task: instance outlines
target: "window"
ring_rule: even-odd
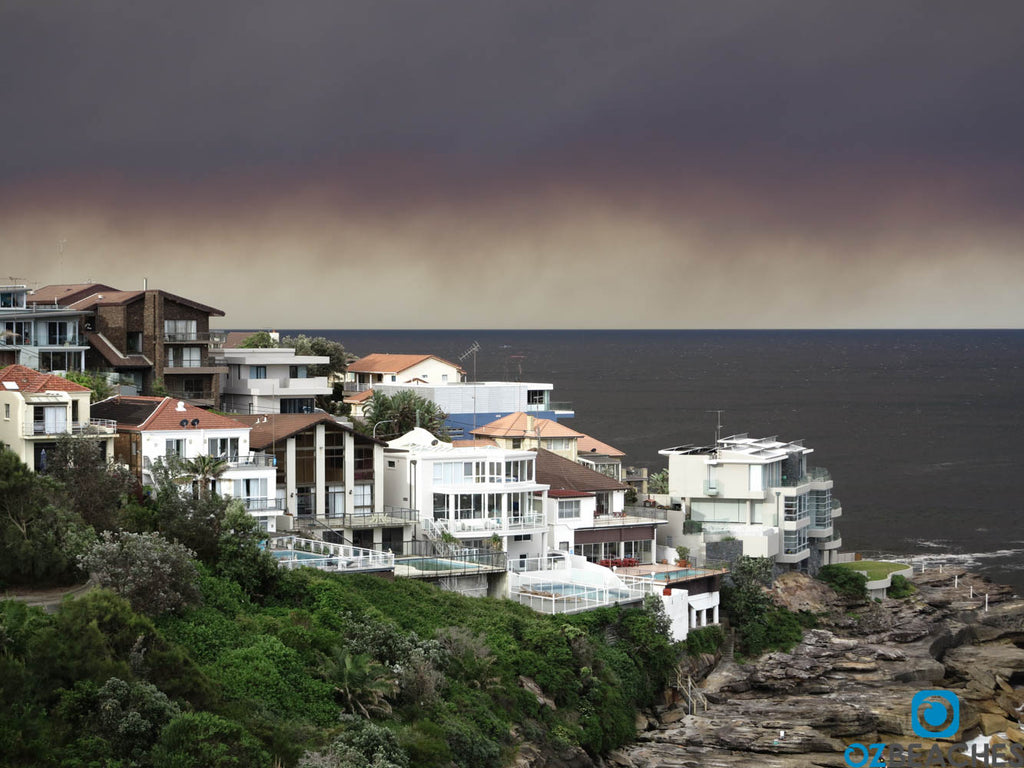
[[[127,353],[142,353],[142,340],[143,334],[140,332],[128,332],[126,340],[127,348]]]
[[[47,343],[50,345],[61,345],[69,342],[70,338],[69,333],[69,323],[65,321],[49,321],[47,324],[47,334],[48,332]]]
[[[280,413],[312,413],[315,405],[313,398],[287,398],[280,401]]]
[[[308,378],[308,370],[306,365],[289,365],[289,378],[294,379],[303,379]]]
[[[6,321],[3,326],[4,332],[0,338],[0,343],[14,345],[31,345],[33,342],[33,329],[34,323],[26,321]]]
[[[267,373],[266,366],[249,366],[249,379],[267,379]]]
[[[11,416],[11,407],[9,403],[4,405],[4,416],[6,420],[9,420]]]
[[[236,437],[232,438],[208,438],[208,452],[210,456],[221,457],[233,461],[237,461],[239,453],[239,438]]]
[[[546,405],[546,390],[527,390],[527,405]]]
[[[546,448],[551,451],[568,450],[570,449],[570,438],[551,438],[544,441]]]
[[[185,439],[167,439],[165,446],[165,456],[168,458],[174,457],[181,458],[185,458]]]
[[[197,340],[197,320],[194,319],[190,320],[165,320],[164,325],[165,341],[192,341]]]
[[[367,514],[373,511],[373,484],[354,485],[353,513],[358,514]]]
[[[524,541],[532,541],[532,534],[522,534],[513,536],[513,541],[519,542]]]
[[[580,518],[580,499],[571,499],[569,500],[559,500],[558,505],[558,519],[576,519]]]
[[[396,461],[394,460],[388,460],[387,463],[387,468],[392,469],[396,468]]]

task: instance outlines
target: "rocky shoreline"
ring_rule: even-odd
[[[611,754],[605,764],[625,768],[762,766],[781,768],[845,766],[844,751],[850,743],[938,744],[945,754],[952,744],[981,735],[995,742],[1024,744],[1018,719],[1024,717],[1024,602],[1015,598],[1010,588],[992,584],[961,570],[947,569],[914,575],[916,594],[904,600],[849,603],[820,583],[798,574],[785,574],[774,586],[776,600],[794,610],[807,610],[821,616],[818,628],[805,632],[804,640],[789,653],[772,653],[742,664],[727,650],[700,686],[707,701],[689,715],[682,701],[641,719],[637,742]],[[927,742],[912,734],[910,712],[913,692],[934,687],[955,691],[961,702],[960,731],[947,742]]]

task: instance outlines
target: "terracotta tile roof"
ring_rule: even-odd
[[[120,428],[142,431],[164,431],[173,430],[184,431],[200,429],[247,429],[249,425],[223,415],[202,409],[187,402],[170,397],[118,396],[93,404],[91,414],[96,418],[109,418],[117,421]],[[182,426],[181,421],[186,421],[188,425]]]
[[[56,304],[60,306],[65,306],[86,296],[105,291],[117,291],[112,287],[104,284],[94,283],[84,283],[82,284],[63,284],[43,286],[29,294],[26,299],[28,304]]]
[[[526,436],[548,438],[565,437],[576,438],[585,437],[582,433],[577,432],[552,420],[532,417],[523,412],[516,412],[489,423],[472,431],[473,435],[513,438]]]
[[[581,498],[594,496],[594,494],[590,492],[564,489],[550,489],[547,495],[551,498]]]
[[[89,392],[89,388],[76,383],[57,375],[40,372],[20,364],[16,364],[0,369],[0,381],[17,383],[18,391],[30,394],[51,391],[80,392]]]
[[[452,440],[453,447],[499,447],[495,440],[488,438],[477,438],[473,439]]]
[[[373,390],[367,390],[343,399],[345,403],[354,404],[362,403],[372,398],[373,394]]]
[[[628,486],[589,468],[544,449],[537,449],[536,472],[536,482],[549,485],[552,490],[600,491],[626,490]]]
[[[354,361],[347,366],[347,371],[358,373],[399,373],[426,360],[433,359],[457,369],[460,374],[465,373],[462,367],[434,355],[426,354],[395,354],[375,353]]]
[[[250,447],[254,450],[264,449],[274,443],[302,432],[322,422],[329,428],[354,433],[357,442],[373,442],[383,445],[387,443],[357,433],[349,426],[339,423],[331,414],[321,413],[310,414],[239,414],[235,416],[240,422],[252,427],[250,434]]]
[[[577,450],[579,455],[590,454],[601,455],[611,457],[622,457],[626,455],[623,452],[586,434],[582,434],[577,443]]]

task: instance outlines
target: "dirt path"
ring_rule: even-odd
[[[0,596],[1,600],[16,600],[24,602],[31,606],[43,607],[47,613],[55,612],[65,597],[84,594],[95,586],[91,580],[83,584],[50,589],[36,590],[29,589],[5,590]]]

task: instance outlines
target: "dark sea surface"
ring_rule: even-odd
[[[803,440],[814,449],[808,463],[830,469],[844,514],[837,522],[845,551],[860,551],[866,556],[914,556],[916,563],[939,558],[957,562],[1024,591],[1024,331],[319,331],[306,331],[340,340],[351,353],[431,353],[455,362],[475,340],[481,345],[475,364],[477,380],[513,379],[554,383],[553,400],[571,402],[577,416],[567,424],[625,451],[627,463],[658,469],[668,466],[658,449],[689,443],[712,444],[720,408],[724,435],[739,433]],[[471,354],[461,363],[472,379],[475,362]]]

